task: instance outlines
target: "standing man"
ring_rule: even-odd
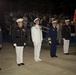
[[[0,26],[0,53],[1,53],[1,48],[2,48],[2,30],[1,30],[1,26]],[[0,60],[0,65],[1,65],[1,60]],[[0,54],[0,57],[1,57],[1,54]],[[1,68],[0,68],[1,71]],[[1,59],[1,58],[0,59]],[[1,66],[0,66],[1,67]]]
[[[14,28],[16,29],[14,29],[12,34],[13,44],[15,46],[16,52],[17,62],[18,66],[24,65],[23,60],[23,51],[24,47],[26,44],[25,40],[27,39],[25,39],[26,31],[25,26],[24,28],[22,21],[23,23],[23,19],[21,18],[17,19],[16,21],[18,25],[18,26]]]
[[[57,57],[56,53],[56,49],[57,37],[57,27],[56,29],[57,21],[55,19],[53,22],[52,20],[52,25],[49,30],[48,35],[48,39],[50,47],[50,55],[53,59],[53,57]]]
[[[57,29],[57,40],[59,45],[62,45],[62,30],[63,22],[60,22],[57,27],[58,31]]]
[[[40,25],[38,24],[40,23],[39,18],[36,18],[34,21],[35,25],[31,28],[31,33],[32,39],[34,46],[34,58],[36,62],[41,61],[40,56],[41,47],[43,38],[42,33],[42,29]]]
[[[68,49],[69,51],[69,45],[70,39],[71,31],[69,23],[69,19],[67,19],[66,21],[65,19],[65,24],[62,28],[62,32],[63,44],[63,50],[65,55],[68,55],[69,54]]]

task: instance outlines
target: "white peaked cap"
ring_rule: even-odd
[[[34,21],[35,23],[38,19],[39,21],[39,18],[35,18]]]
[[[55,21],[52,21],[52,23],[57,23],[56,19]]]
[[[20,18],[15,21],[17,22],[22,22],[23,20],[24,19]]]
[[[70,20],[68,19],[66,20],[64,21],[67,22]]]

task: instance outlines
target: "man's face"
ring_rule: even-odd
[[[68,21],[64,23],[67,25],[69,25],[69,21]]]
[[[18,26],[21,27],[22,27],[22,22],[18,22]]]
[[[38,19],[35,23],[39,25],[39,21]]]
[[[53,27],[54,25],[56,28],[57,23],[53,23]]]
[[[60,23],[61,27],[63,24],[64,23]]]

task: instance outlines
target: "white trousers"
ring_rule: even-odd
[[[40,54],[41,48],[41,42],[37,43],[34,42],[34,58],[37,62],[40,58]]]
[[[0,52],[0,69],[1,67],[1,50]]]
[[[64,40],[63,44],[64,43],[63,47],[64,53],[68,53],[69,47],[69,40],[64,39],[63,42]]]
[[[17,64],[23,63],[23,48],[25,47],[21,46],[17,46],[15,47],[16,49],[16,56]]]

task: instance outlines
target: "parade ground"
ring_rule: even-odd
[[[3,48],[0,54],[1,54],[0,59],[1,64],[0,64],[1,66],[0,75],[76,75],[76,52],[75,45],[70,45],[70,47],[69,51],[70,55],[64,55],[62,48],[62,46],[60,45],[57,46],[57,56],[59,57],[51,58],[50,56],[49,45],[47,43],[43,46],[45,47],[42,47],[41,53],[41,57],[42,61],[40,62],[35,62],[34,59],[34,55],[33,46],[27,45],[24,49],[24,61],[25,65],[23,66],[18,66],[16,62],[16,55],[15,50],[11,43],[7,43],[5,42],[3,46]]]

